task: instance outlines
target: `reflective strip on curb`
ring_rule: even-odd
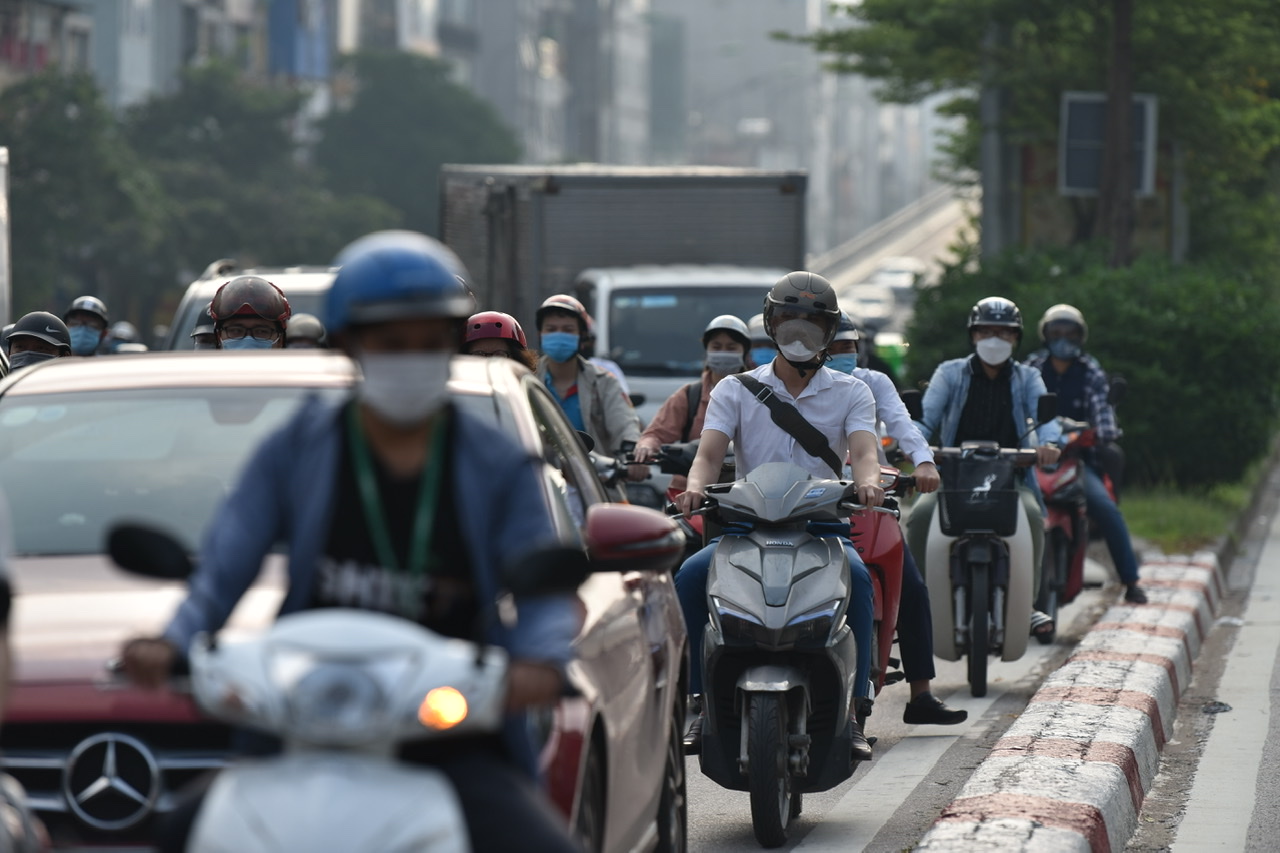
[[[1047,678],[1025,709],[917,846],[918,851],[1071,851],[1122,851],[1135,829],[1142,802],[1158,770],[1161,749],[1171,736],[1178,699],[1191,680],[1192,663],[1213,624],[1213,618],[1226,588],[1215,555],[1208,552],[1189,558],[1167,558],[1142,565],[1142,586],[1150,598],[1147,605],[1116,604],[1087,633],[1066,663]]]

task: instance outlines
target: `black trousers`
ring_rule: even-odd
[[[932,617],[927,587],[910,550],[904,541],[902,584],[898,620],[898,640],[903,670],[907,682],[933,679],[936,675],[933,653]]]

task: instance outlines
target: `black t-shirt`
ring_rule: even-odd
[[[449,451],[427,464],[444,464],[426,570],[415,579],[406,571],[414,518],[418,508],[423,473],[407,478],[393,476],[369,450],[391,545],[401,569],[381,565],[366,519],[350,444],[349,425],[345,416],[342,421],[335,502],[330,530],[313,587],[310,607],[349,607],[401,615],[445,636],[467,639],[476,637],[478,606],[469,557],[461,535],[453,487],[454,470]],[[455,419],[451,409],[444,418],[444,448],[451,448]]]
[[[1012,395],[1012,361],[1006,362],[993,379],[988,376],[976,353],[970,360],[971,380],[969,392],[957,427],[956,446],[967,440],[995,440],[1003,447],[1019,447],[1019,435],[1014,423]]]

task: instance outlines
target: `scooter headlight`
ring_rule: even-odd
[[[790,620],[782,631],[781,638],[786,645],[824,644],[837,623],[844,600],[837,599],[799,615]]]
[[[271,658],[271,678],[282,690],[292,736],[315,745],[355,746],[384,736],[386,729],[394,724],[391,698],[380,670],[387,665],[388,661],[344,660],[323,659],[303,652],[279,649]]]
[[[755,644],[768,639],[768,633],[763,624],[753,616],[729,602],[718,598],[713,598],[713,612],[724,641],[730,644]]]

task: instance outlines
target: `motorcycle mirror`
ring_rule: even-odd
[[[1109,377],[1109,385],[1108,402],[1113,406],[1122,402],[1127,395],[1127,381],[1124,376],[1117,374]]]
[[[531,597],[576,591],[586,579],[592,568],[586,554],[581,548],[560,547],[539,549],[513,562],[504,573],[505,587],[516,597]]]
[[[905,408],[912,419],[917,421],[921,420],[923,414],[922,401],[922,393],[917,389],[906,389],[899,392]]]
[[[576,431],[576,432],[586,451],[589,453],[593,451],[595,446],[595,442],[592,436],[588,432],[581,430]]]
[[[638,571],[667,572],[674,568],[683,552],[685,538],[676,522],[658,511],[639,506],[620,504],[595,504],[588,509],[584,536],[593,570],[600,572],[627,572]]]
[[[1056,393],[1050,392],[1040,396],[1037,408],[1037,424],[1044,424],[1054,420],[1057,416],[1058,405]]]
[[[113,561],[122,568],[132,573],[151,578],[173,580],[187,580],[194,570],[194,566],[183,545],[170,535],[154,528],[139,524],[124,523],[114,526],[108,533],[107,549]]]

